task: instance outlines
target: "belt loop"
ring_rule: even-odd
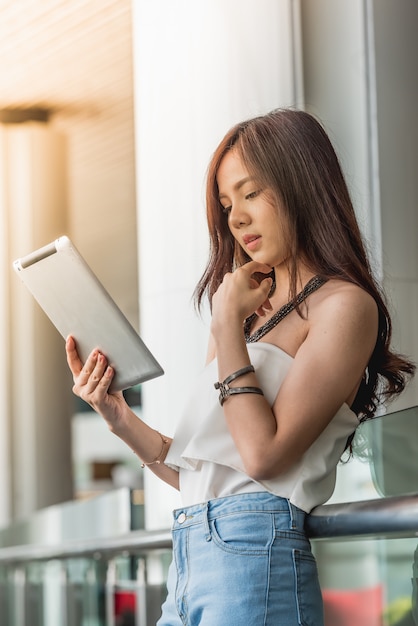
[[[206,541],[211,541],[211,533],[209,523],[209,502],[206,502],[203,508],[202,515],[203,516],[203,520],[204,532]]]
[[[289,508],[290,522],[289,528],[291,529],[295,529],[297,527],[297,523],[294,516],[295,510],[294,512],[293,506],[289,500],[287,498],[288,508]]]

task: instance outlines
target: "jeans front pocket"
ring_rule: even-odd
[[[274,522],[273,517],[270,513],[260,512],[240,512],[238,513],[232,513],[218,517],[211,521],[210,527],[213,540],[219,548],[226,552],[245,555],[268,555],[274,538]]]

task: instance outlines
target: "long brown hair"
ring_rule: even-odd
[[[266,115],[248,120],[233,127],[220,143],[211,160],[207,175],[206,198],[207,216],[210,238],[210,251],[208,263],[195,291],[195,302],[200,309],[203,297],[207,294],[210,303],[226,272],[230,272],[250,260],[231,234],[226,216],[219,201],[217,174],[221,162],[226,153],[234,148],[249,172],[260,184],[271,191],[286,213],[290,229],[290,252],[289,269],[291,298],[296,296],[297,262],[302,256],[313,272],[328,278],[338,278],[359,285],[375,299],[379,313],[378,338],[365,375],[352,408],[363,419],[373,417],[381,398],[388,400],[403,391],[408,377],[414,373],[414,363],[390,350],[392,330],[391,320],[382,290],[375,280],[339,161],[334,149],[322,125],[311,115],[303,111],[292,109],[278,109]]]

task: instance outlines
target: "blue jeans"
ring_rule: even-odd
[[[259,492],[226,497],[174,511],[173,536],[173,561],[170,567],[167,584],[168,593],[158,626],[323,626],[323,609],[316,565],[304,528],[305,513],[284,499],[265,492]]]

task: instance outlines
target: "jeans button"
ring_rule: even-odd
[[[181,513],[177,518],[177,522],[180,524],[182,524],[186,521],[186,517],[185,513]]]

